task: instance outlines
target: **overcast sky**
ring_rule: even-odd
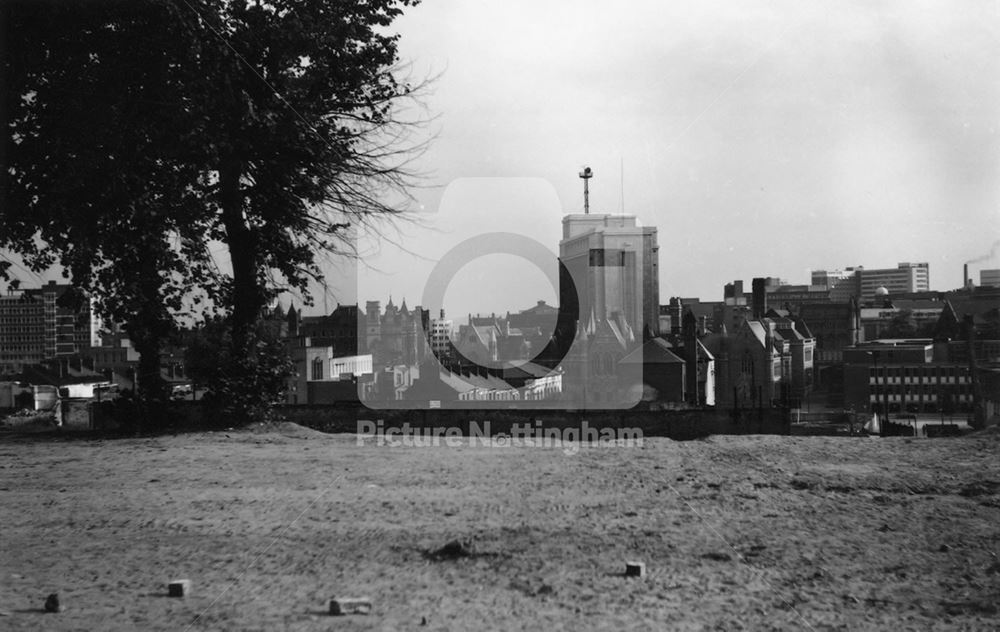
[[[423,104],[435,119],[426,129],[436,137],[415,167],[427,175],[415,194],[422,209],[418,219],[379,239],[363,241],[364,260],[357,276],[348,264],[330,265],[328,290],[317,288],[314,314],[346,302],[405,298],[410,308],[423,302],[426,282],[436,261],[451,248],[478,234],[503,231],[530,236],[557,254],[563,214],[583,210],[581,168],[591,166],[591,212],[636,214],[642,224],[658,227],[661,303],[673,295],[719,301],[726,281],[773,275],[794,283],[808,283],[810,269],[894,267],[899,261],[927,261],[933,290],[960,287],[963,262],[970,261],[974,281],[982,267],[1000,268],[1000,140],[1000,1],[819,2],[814,0],[715,2],[552,0],[425,0],[393,24],[414,77],[438,76]],[[444,302],[451,315],[521,309],[557,296],[546,277],[555,271],[555,260],[542,268],[511,255],[490,254],[454,271]]]
[[[661,297],[693,296],[720,301],[724,282],[773,275],[794,283],[808,283],[810,269],[894,267],[900,261],[928,261],[933,290],[960,287],[963,262],[987,256],[1000,234],[1000,5],[996,2],[701,2],[697,3],[491,0],[432,0],[409,10],[397,23],[403,56],[413,64],[414,75],[441,74],[424,104],[438,118],[431,126],[438,135],[420,163],[430,186],[416,194],[425,211],[420,227],[407,225],[397,237],[410,252],[403,253],[383,239],[365,261],[377,270],[361,270],[360,298],[419,303],[433,260],[470,235],[501,229],[531,236],[557,252],[562,213],[582,211],[581,167],[591,166],[591,212],[627,212],[659,230]],[[521,308],[556,297],[543,272],[508,255],[489,255],[457,272],[444,303],[453,314]],[[975,281],[980,267],[1000,268],[1000,256],[970,266]],[[337,297],[350,291],[332,286]]]

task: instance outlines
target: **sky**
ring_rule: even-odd
[[[415,195],[421,210],[416,221],[365,245],[357,295],[365,299],[420,304],[433,263],[454,246],[480,233],[509,232],[529,236],[557,253],[562,215],[583,209],[581,168],[591,166],[591,213],[628,213],[658,230],[661,295],[721,300],[724,283],[759,276],[779,277],[791,283],[808,283],[812,269],[891,268],[904,261],[929,262],[931,289],[950,290],[962,285],[962,264],[968,260],[974,281],[980,268],[1000,268],[995,246],[1000,230],[1000,2],[948,2],[632,2],[485,0],[432,0],[411,9],[396,22],[402,55],[414,77],[437,76],[422,104],[433,117],[426,132],[435,136],[418,164],[425,177]],[[557,296],[543,269],[509,253],[484,255],[455,271],[443,301],[450,314],[522,309]],[[352,302],[351,292],[331,276],[328,301]]]
[[[973,280],[981,268],[1000,268],[1000,2],[770,0],[679,2],[636,0],[618,4],[588,0],[426,0],[393,23],[411,80],[434,78],[414,115],[429,118],[414,140],[430,141],[412,167],[421,173],[410,220],[359,237],[361,261],[325,261],[328,283],[314,288],[315,302],[305,313],[319,314],[343,304],[376,300],[427,306],[429,278],[444,279],[443,305],[450,315],[514,311],[557,298],[552,283],[563,215],[583,210],[581,169],[591,166],[590,203],[592,213],[625,213],[658,230],[661,303],[673,296],[720,300],[726,282],[768,275],[796,284],[808,283],[812,269],[891,268],[904,261],[929,263],[931,289],[949,290],[962,285],[962,263],[969,261]],[[447,252],[480,236],[501,233],[525,236],[552,251],[546,261],[530,260],[503,235],[488,239],[481,255],[444,270],[437,264]]]

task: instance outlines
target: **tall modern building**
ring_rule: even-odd
[[[99,332],[101,324],[91,308],[91,300],[69,286],[51,281],[41,287],[9,292],[7,296],[0,296],[0,374],[20,372],[26,366],[59,356],[72,355],[100,345]]]
[[[852,297],[860,303],[870,303],[876,299],[876,291],[883,287],[891,295],[930,291],[929,280],[929,265],[925,263],[900,262],[896,268],[878,269],[867,269],[863,267],[848,267],[843,270],[812,270],[810,290],[822,290],[828,292],[828,301],[836,303],[847,303]]]
[[[835,287],[843,281],[853,276],[853,269],[849,267],[847,271],[837,270],[813,270],[811,273],[811,280],[810,284],[813,286],[823,286],[829,289]]]
[[[656,227],[638,227],[635,215],[571,214],[563,218],[563,238],[560,242],[560,259],[573,281],[579,302],[580,321],[585,322],[592,317],[597,320],[623,318],[637,339],[659,335],[658,247]],[[562,306],[567,305],[568,284],[564,283],[560,290]]]
[[[430,319],[430,345],[433,352],[439,356],[448,352],[451,344],[451,340],[454,330],[454,321],[450,319],[446,319],[444,309],[441,309],[439,318]]]
[[[567,215],[563,220],[563,238],[560,242],[560,309],[563,314],[577,311],[575,337],[563,362],[564,371],[563,394],[568,405],[590,408],[627,408],[639,402],[643,394],[622,388],[619,362],[647,340],[659,334],[658,250],[656,227],[638,227],[635,216],[617,216],[584,213]]]
[[[895,269],[875,269],[857,268],[855,272],[859,279],[861,301],[871,301],[875,299],[877,290],[884,287],[890,295],[904,293],[929,291],[929,265],[925,263],[918,263],[900,262]]]
[[[1000,287],[1000,269],[985,269],[980,271],[980,286],[987,287]]]

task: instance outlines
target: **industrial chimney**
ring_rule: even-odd
[[[752,283],[752,312],[754,320],[758,320],[763,318],[767,312],[766,283],[766,278],[753,278]]]
[[[680,336],[682,332],[682,318],[683,308],[682,303],[679,297],[671,297],[669,301],[669,313],[671,325],[671,334],[674,336]]]

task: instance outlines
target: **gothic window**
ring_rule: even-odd
[[[312,367],[312,380],[323,380],[323,359],[318,357],[313,360]]]

